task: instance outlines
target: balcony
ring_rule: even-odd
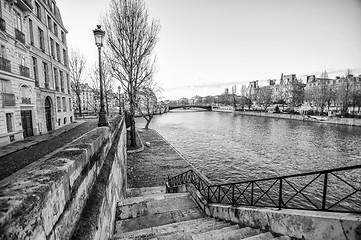
[[[0,57],[0,70],[5,70],[3,71],[11,72],[11,65],[10,60]]]
[[[24,104],[31,104],[31,98],[22,97],[21,99],[21,103]]]
[[[19,30],[15,28],[15,38],[21,42],[21,43],[25,44],[25,34],[23,33]]]
[[[30,73],[29,68],[22,65],[19,65],[20,75],[25,77],[30,78]]]
[[[6,32],[6,23],[4,19],[0,18],[0,30]]]
[[[15,94],[3,93],[2,92],[3,102],[3,106],[13,106],[17,105],[15,103]]]

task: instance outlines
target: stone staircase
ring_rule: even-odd
[[[258,240],[289,240],[290,238],[283,236],[279,237],[275,237],[269,232],[265,232],[247,227],[242,227],[236,224],[208,217],[202,212],[191,198],[189,193],[175,193],[173,194],[165,193],[165,187],[154,187],[150,188],[129,189],[127,192],[128,197],[117,206],[115,231],[113,239],[154,239],[185,240],[202,239],[206,240],[215,239],[235,239]]]

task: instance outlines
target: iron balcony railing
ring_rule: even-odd
[[[14,106],[16,105],[15,98],[15,94],[6,93],[2,93],[3,101],[3,106]]]
[[[240,206],[272,207],[280,209],[292,209],[339,212],[361,213],[361,165],[333,169],[285,176],[268,178],[231,183],[217,184],[208,184],[192,170],[188,171],[169,179],[167,183],[168,187],[173,187],[184,184],[189,183],[193,184],[202,195],[206,199],[208,203],[219,203]]]
[[[0,30],[6,32],[6,23],[4,19],[0,18]]]
[[[6,59],[7,58],[0,57],[0,70],[5,70],[3,71],[11,72],[11,64],[10,60]]]
[[[22,100],[22,104],[31,104],[31,98],[29,97],[30,98],[24,97],[22,97],[21,100]]]
[[[19,30],[15,28],[15,38],[21,42],[21,43],[25,44],[25,34],[23,33]]]
[[[20,75],[26,77],[30,78],[30,72],[28,67],[21,65],[19,65],[19,67]]]

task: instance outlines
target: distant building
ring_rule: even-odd
[[[97,92],[86,83],[80,85],[80,100],[81,110],[82,114],[92,114],[98,112],[98,100],[97,100],[99,97]],[[73,100],[74,104],[75,114],[79,114],[79,107],[78,100],[76,94],[73,95]]]

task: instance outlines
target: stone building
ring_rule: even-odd
[[[68,58],[68,51],[66,43],[66,30],[63,25],[59,10],[54,0],[0,0],[0,46],[1,50],[0,63],[1,96],[0,109],[0,145],[5,145],[13,141],[17,141],[33,135],[43,134],[68,124],[73,121],[72,100],[69,77]]]
[[[81,110],[82,114],[93,114],[98,112],[99,110],[99,103],[98,105],[99,99],[99,93],[89,86],[88,83],[86,83],[80,85],[80,89],[81,89],[79,98],[80,96]],[[73,100],[75,112],[77,114],[79,114],[79,109],[78,100],[76,94],[73,94]]]

